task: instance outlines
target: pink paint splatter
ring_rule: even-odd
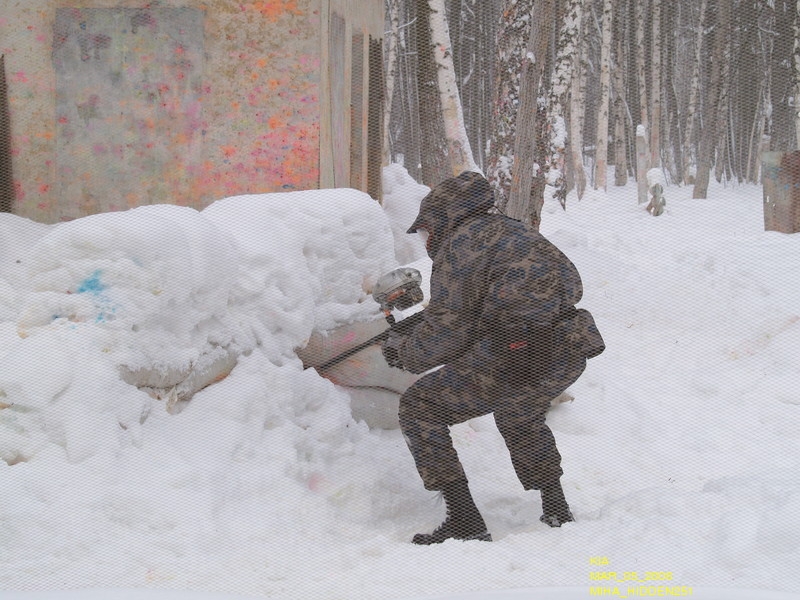
[[[15,197],[20,201],[25,200],[26,194],[23,186],[20,181],[14,181],[13,184],[15,192]]]

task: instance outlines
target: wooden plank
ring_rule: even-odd
[[[368,146],[367,155],[367,193],[376,200],[382,201],[382,161],[384,91],[383,54],[382,40],[369,36],[369,63],[368,96],[369,100],[367,142]]]
[[[4,55],[0,55],[0,212],[12,212],[14,200],[14,191],[12,167],[10,114],[8,104],[8,91],[5,73],[5,62]]]
[[[764,226],[766,231],[776,231],[784,233],[800,233],[800,151],[786,153],[778,152],[765,152],[762,157],[763,173],[763,196]]]
[[[349,187],[349,117],[348,102],[349,90],[346,84],[348,79],[346,33],[346,21],[338,12],[331,12],[330,18],[329,41],[329,62],[331,122],[333,157],[333,187]]]
[[[329,21],[330,23],[330,0],[321,0],[320,5],[321,22],[319,27],[321,60],[319,102],[320,112],[320,127],[319,188],[324,189],[334,187],[334,154],[332,125],[331,62],[331,47]]]
[[[363,124],[365,111],[364,106],[365,95],[364,91],[364,36],[359,30],[352,35],[351,46],[351,53],[352,61],[350,85],[351,89],[350,108],[351,117],[350,138],[350,187],[360,190],[364,190],[364,128]]]

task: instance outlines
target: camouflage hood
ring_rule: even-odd
[[[433,189],[421,202],[419,214],[406,233],[413,233],[420,229],[426,229],[429,233],[428,254],[433,258],[443,242],[451,232],[471,217],[485,213],[494,206],[494,195],[489,183],[481,174],[474,172],[464,172],[458,176],[444,181]]]

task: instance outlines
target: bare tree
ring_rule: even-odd
[[[696,31],[694,51],[694,60],[691,67],[692,71],[689,87],[689,98],[686,113],[686,121],[683,140],[683,180],[685,184],[693,184],[696,165],[694,137],[697,105],[700,85],[700,72],[703,44],[703,35],[707,0],[701,0],[696,25]]]
[[[661,106],[662,102],[661,93],[662,62],[661,47],[661,0],[652,0],[651,10],[652,14],[652,32],[651,37],[652,47],[651,70],[651,95],[652,105],[650,125],[650,167],[652,168],[660,166],[661,138]]]
[[[707,194],[711,170],[714,165],[716,146],[719,136],[720,107],[722,94],[722,80],[724,73],[724,61],[726,57],[726,48],[730,31],[731,15],[730,0],[719,0],[716,4],[716,12],[715,27],[713,33],[713,52],[711,60],[711,70],[710,79],[705,93],[704,122],[704,131],[701,132],[698,153],[698,162],[697,173],[693,191],[693,198],[706,198]]]
[[[464,123],[463,112],[459,90],[457,85],[447,18],[444,0],[428,0],[429,12],[429,25],[432,37],[432,45],[438,78],[439,95],[451,175],[455,176],[464,171],[480,171],[474,159]]]
[[[721,46],[722,52],[721,57],[712,59],[720,62],[721,71],[720,75],[719,96],[717,103],[716,130],[717,140],[716,145],[715,178],[718,183],[722,181],[724,172],[728,171],[728,179],[731,179],[729,143],[731,134],[729,120],[730,114],[731,62],[733,38],[731,34],[733,21],[732,7],[726,6],[724,10],[727,17],[725,22],[721,24],[721,28],[726,34]],[[725,0],[721,0],[722,5],[729,4]]]
[[[625,96],[625,81],[624,74],[625,54],[624,33],[625,13],[619,9],[614,15],[614,52],[612,57],[613,73],[613,124],[614,134],[613,138],[615,177],[615,186],[626,186],[628,179],[627,141],[626,126],[628,119],[627,106]]]
[[[601,55],[600,60],[600,99],[598,111],[597,132],[596,138],[594,188],[606,190],[607,186],[607,165],[610,93],[610,64],[613,23],[613,0],[603,0]]]
[[[541,219],[541,212],[544,196],[544,162],[549,141],[545,135],[546,111],[540,109],[538,100],[540,87],[543,81],[552,24],[554,20],[554,0],[537,0],[531,16],[531,27],[527,43],[526,55],[522,66],[519,109],[517,116],[512,175],[512,182],[507,209],[508,215],[525,221],[538,229]],[[534,186],[534,177],[538,184]]]
[[[516,138],[517,115],[521,99],[520,95],[521,75],[528,45],[533,5],[533,0],[503,0],[501,7],[501,18],[496,37],[496,60],[492,126],[489,141],[487,175],[496,192],[499,206],[505,206],[510,196],[512,181],[512,165],[514,158],[514,146]]]
[[[404,154],[410,174],[426,184],[453,173],[449,163],[455,151],[445,141],[462,139],[464,131],[444,133],[445,122],[458,125],[459,117],[443,119],[443,100],[460,95],[465,132],[477,165],[484,170],[497,191],[499,205],[507,207],[513,189],[526,217],[536,221],[546,179],[554,196],[564,205],[567,191],[573,185],[579,199],[585,187],[584,148],[594,147],[593,184],[602,189],[608,164],[615,165],[615,183],[623,186],[635,163],[645,173],[656,166],[669,180],[695,185],[694,195],[704,198],[712,175],[756,182],[764,149],[793,150],[800,138],[800,0],[567,0],[546,2],[538,0],[435,0],[438,15],[445,5],[457,89],[439,79],[450,67],[426,59],[435,45],[432,38],[424,39],[421,24],[430,22],[430,0],[410,2],[387,0],[387,7],[398,6],[397,77],[391,107],[390,142],[394,155]],[[606,27],[604,9],[610,4],[613,27]],[[438,177],[431,176],[439,156],[444,158]],[[609,70],[603,48],[610,33]],[[439,44],[440,58],[447,58],[447,44]],[[637,149],[634,131],[646,134]],[[393,48],[387,32],[387,55]],[[389,18],[386,31],[394,31]],[[541,33],[529,34],[535,25]],[[522,93],[523,85],[535,91]]]
[[[392,113],[395,83],[397,76],[398,53],[399,25],[400,19],[399,0],[386,0],[386,5],[389,27],[384,39],[385,49],[385,80],[384,111],[382,161],[384,165],[390,164],[392,159],[390,129],[390,123],[392,119]]]
[[[794,71],[794,94],[793,101],[795,118],[796,146],[800,150],[800,0],[797,0],[794,18],[794,28],[793,61]]]
[[[553,183],[556,190],[554,194],[564,208],[566,204],[567,186],[565,170],[567,135],[565,117],[565,102],[567,93],[571,89],[574,78],[581,68],[580,61],[580,31],[583,9],[583,0],[569,0],[562,19],[562,24],[557,42],[557,49],[550,87],[550,117],[552,131],[551,142],[553,149],[551,161],[552,167],[557,173]],[[574,115],[575,121],[579,120],[578,115]],[[579,193],[579,198],[582,193],[582,188]]]
[[[646,59],[645,54],[645,24],[648,5],[647,0],[634,0],[635,4],[636,34],[636,69],[638,86],[640,114],[638,124],[643,125],[648,132],[650,127],[647,94],[646,74],[645,63]]]
[[[428,0],[415,0],[416,12],[417,62],[417,84],[419,96],[421,165],[422,183],[430,187],[434,187],[452,175],[447,156],[447,144],[441,105],[437,64],[434,57],[433,40],[430,26],[432,9]]]
[[[582,13],[576,17],[579,34],[577,47],[575,52],[576,62],[574,66],[570,87],[569,117],[568,126],[568,140],[571,172],[577,196],[581,200],[586,186],[586,177],[583,162],[583,131],[585,111],[586,85],[586,72],[584,60],[586,44],[584,31],[585,27]],[[582,2],[578,2],[582,9]]]

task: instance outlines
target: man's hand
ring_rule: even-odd
[[[387,364],[391,367],[402,369],[404,368],[399,356],[399,349],[403,339],[403,336],[390,332],[387,338],[382,345],[382,352]]]

